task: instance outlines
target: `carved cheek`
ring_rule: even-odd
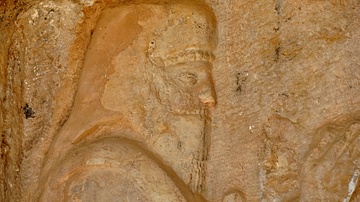
[[[178,108],[185,109],[191,107],[192,103],[192,97],[193,97],[191,92],[179,89],[173,95],[173,97],[171,98],[173,102],[173,107]]]
[[[202,108],[204,105],[208,107],[214,106],[216,102],[216,97],[213,86],[211,81],[207,79],[207,75],[204,80],[199,82],[194,85],[190,87],[188,86],[178,85],[174,87],[175,91],[171,94],[173,96],[169,98],[172,100],[173,108],[189,109]]]

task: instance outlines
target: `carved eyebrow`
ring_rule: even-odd
[[[187,72],[183,72],[179,74],[177,78],[181,83],[187,85],[191,84],[192,85],[196,84],[198,80],[198,76],[193,73]]]

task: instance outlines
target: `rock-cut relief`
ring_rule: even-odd
[[[360,195],[359,182],[360,170],[360,121],[359,117],[353,117],[344,121],[336,123],[329,123],[319,128],[315,134],[309,151],[306,157],[306,161],[302,170],[301,182],[301,188],[300,201],[341,201],[345,202],[354,201],[360,201]]]
[[[78,88],[70,116],[54,140],[48,152],[42,172],[41,182],[35,197],[41,201],[110,201],[116,199],[127,201],[202,201],[201,192],[205,189],[206,164],[209,144],[210,122],[209,108],[215,105],[216,99],[211,73],[212,69],[213,51],[215,44],[215,19],[212,13],[206,6],[194,1],[185,1],[181,3],[167,4],[126,4],[104,9],[99,17],[90,40],[78,84]]]

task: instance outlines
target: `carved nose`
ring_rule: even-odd
[[[199,96],[200,102],[209,107],[214,106],[216,103],[216,97],[215,92],[213,88],[209,86],[202,88],[199,92]]]

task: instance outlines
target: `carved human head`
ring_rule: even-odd
[[[216,40],[215,27],[215,21],[212,13],[203,5],[194,3],[190,4],[175,4],[171,5],[169,11],[159,27],[155,32],[149,42],[147,51],[147,55],[152,64],[162,71],[153,79],[156,93],[160,101],[167,109],[176,114],[196,114],[201,113],[204,108],[215,105],[216,97],[211,76],[212,64],[214,57],[212,52],[214,48]]]
[[[150,82],[151,89],[150,94],[155,95],[163,106],[171,112],[178,113],[197,113],[204,108],[215,104],[215,94],[212,83],[211,73],[214,47],[216,42],[216,23],[214,15],[206,5],[198,0],[183,0],[175,1],[167,0],[159,1],[143,0],[104,9],[100,17],[89,46],[88,56],[84,66],[91,66],[94,70],[83,71],[83,75],[98,71],[103,74],[98,68],[109,67],[109,79],[104,78],[101,82],[93,76],[93,80],[99,84],[98,90],[93,89],[89,90],[86,86],[79,89],[78,93],[85,97],[91,96],[93,100],[99,97],[92,92],[104,92],[101,99],[102,105],[107,109],[114,111],[125,111],[132,101],[138,107],[142,102],[136,94],[141,85],[149,85],[133,79],[139,79],[141,73]],[[128,97],[134,97],[130,103]],[[106,57],[99,58],[99,53]],[[145,95],[146,93],[141,92],[137,94]],[[103,90],[102,83],[106,83]],[[137,69],[141,69],[140,73]]]

